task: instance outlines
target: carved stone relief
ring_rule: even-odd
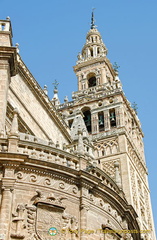
[[[12,219],[11,234],[11,238],[18,239],[24,239],[25,237],[24,233],[25,231],[26,226],[24,220],[24,213],[26,208],[24,204],[19,204],[16,209],[15,213],[12,214]]]
[[[63,190],[66,192],[76,195],[80,194],[79,193],[78,187],[75,185],[73,180],[72,179],[68,179],[63,177],[59,177],[63,180],[60,180],[58,176],[54,176],[53,174],[46,174],[48,173],[42,174],[36,173],[34,172],[30,173],[26,171],[18,171],[16,174],[17,183],[18,182],[24,182],[33,183],[36,185],[45,186],[57,189]]]
[[[34,201],[32,205],[28,205],[20,204],[18,205],[16,210],[13,214],[12,223],[12,229],[11,238],[16,239],[22,239],[26,238],[28,240],[44,240],[51,239],[52,235],[54,240],[78,239],[78,222],[75,216],[70,215],[65,212],[66,207],[62,202],[65,198],[52,193],[48,195],[44,194],[40,190],[36,190],[36,195],[32,198]]]
[[[118,139],[112,139],[112,140],[100,142],[99,143],[95,143],[94,146],[96,153],[97,156],[100,157],[107,156],[109,155],[118,153],[119,151]]]

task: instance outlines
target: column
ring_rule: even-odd
[[[9,169],[8,165],[6,169],[5,169],[4,176],[2,179],[2,198],[1,202],[0,219],[0,234],[3,234],[4,236],[4,240],[8,240],[9,238],[10,227],[12,214],[12,202],[14,185],[16,180],[14,177],[14,168],[10,167]],[[5,167],[5,165],[3,166]]]
[[[120,108],[115,108],[116,119],[116,123],[117,127],[121,127],[124,126],[124,115],[122,107],[118,107]]]
[[[99,84],[102,84],[107,83],[106,72],[105,68],[103,67],[101,70],[101,83]]]
[[[108,109],[104,111],[104,121],[105,131],[111,130],[110,129],[110,119],[109,110]]]
[[[92,134],[97,133],[99,132],[99,128],[98,117],[98,113],[92,113],[91,116],[91,123],[92,127],[91,125],[92,129]]]
[[[83,240],[88,240],[89,235],[87,233],[86,235],[87,225],[87,216],[89,208],[87,205],[83,204],[81,206],[81,210],[80,225],[80,239]]]
[[[78,81],[78,89],[79,91],[82,90],[82,84],[81,79],[81,75],[77,75]]]

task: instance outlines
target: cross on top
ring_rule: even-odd
[[[57,89],[59,84],[55,78],[54,84],[53,82],[52,84],[54,85],[54,89]]]
[[[113,67],[114,70],[117,71],[119,71],[117,70],[121,67],[119,66],[118,66],[117,62],[114,62]]]

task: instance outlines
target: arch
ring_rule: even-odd
[[[93,48],[88,49],[90,50],[90,56],[93,57]]]
[[[115,109],[111,109],[109,110],[110,118],[110,123],[111,127],[116,127],[116,118]]]
[[[104,131],[104,115],[103,110],[102,112],[98,112],[98,122],[99,128],[99,132]]]
[[[88,85],[89,88],[97,85],[96,77],[95,73],[90,73],[87,75]]]
[[[83,118],[88,132],[91,133],[92,130],[91,125],[91,112],[89,107],[86,107],[82,109],[82,112],[84,117]]]

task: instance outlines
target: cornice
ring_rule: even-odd
[[[93,58],[89,60],[82,62],[74,66],[73,67],[74,71],[76,71],[76,72],[80,70],[81,68],[92,65],[93,64],[105,62],[106,58],[107,57],[99,57],[97,58]]]
[[[17,51],[16,47],[10,47],[4,46],[0,46],[0,59],[5,59],[9,61],[10,67],[10,72],[11,76],[15,76],[17,72]]]
[[[110,61],[109,60],[106,56],[102,57],[93,58],[89,60],[84,61],[74,66],[73,67],[74,71],[76,72],[80,70],[85,67],[90,66],[90,67],[95,64],[100,64],[104,62],[105,64],[106,62],[106,64],[110,70],[113,76],[115,76],[115,72]]]

